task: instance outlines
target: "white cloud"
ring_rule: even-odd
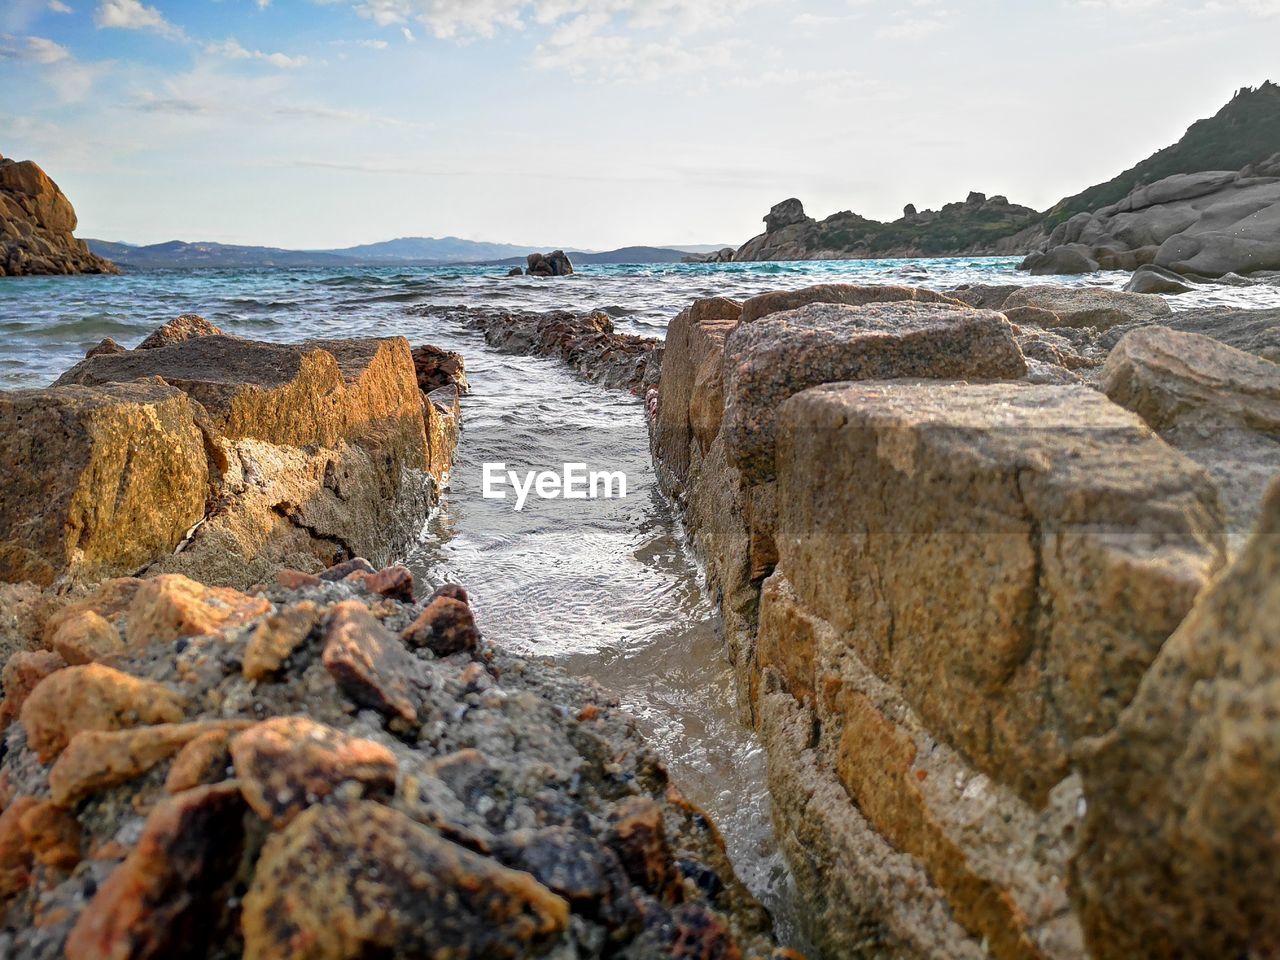
[[[49,39],[36,36],[17,37],[5,34],[0,36],[0,60],[18,60],[45,65],[55,64],[70,59],[71,55],[67,48]]]
[[[0,34],[0,60],[18,60],[49,68],[41,72],[42,80],[49,85],[62,103],[74,103],[85,99],[99,78],[107,70],[107,64],[95,63],[85,63],[78,61],[66,47],[46,38],[35,36],[19,37],[7,34]]]
[[[59,0],[49,0],[47,7],[49,11],[61,14],[71,14],[73,11],[71,7]]]
[[[96,14],[95,21],[99,28],[109,28],[151,31],[172,39],[181,39],[185,37],[183,30],[166,19],[158,9],[144,5],[140,0],[102,0]]]
[[[249,50],[242,45],[232,36],[225,41],[206,44],[204,48],[207,53],[235,60],[259,60],[281,69],[293,69],[307,65],[310,61],[306,56],[291,56],[280,52],[268,53],[258,50]]]
[[[402,34],[405,40],[410,43],[416,43],[416,38],[413,32],[407,25],[402,28]]]
[[[882,27],[876,31],[876,36],[883,39],[904,40],[917,40],[938,32],[944,28],[944,23],[941,16],[929,16],[921,17],[909,16]]]

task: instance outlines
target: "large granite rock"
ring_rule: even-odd
[[[0,277],[45,274],[119,273],[115,265],[90,253],[84,242],[72,236],[78,221],[72,205],[58,187],[37,164],[31,161],[16,161],[0,156]]]
[[[1081,759],[1087,808],[1082,845],[1074,866],[1073,891],[1080,908],[1092,956],[1102,959],[1266,956],[1280,948],[1280,918],[1274,895],[1276,865],[1280,858],[1280,724],[1275,709],[1280,690],[1280,485],[1273,485],[1254,536],[1227,572],[1214,584],[1162,650],[1115,729],[1082,748]]]
[[[1280,363],[1280,309],[1254,310],[1220,307],[1181,311],[1154,320],[1160,325],[1176,331],[1203,335],[1240,350]],[[1147,323],[1141,322],[1128,324],[1106,330],[1098,339],[1098,348],[1109,352],[1125,334]]]
[[[167,329],[149,349],[92,355],[45,390],[0,395],[0,408],[14,426],[1,435],[8,455],[0,465],[7,485],[21,495],[6,497],[0,511],[1,579],[82,580],[137,571],[194,573],[206,581],[242,586],[262,579],[280,564],[318,568],[361,554],[384,563],[415,537],[447,477],[457,436],[456,392],[427,400],[419,390],[408,345],[403,339],[329,341],[290,346],[227,338],[188,322]]]
[[[1212,481],[1198,466],[1166,446],[1136,417],[1088,388],[1035,387],[1018,384],[949,385],[921,384],[829,385],[804,392],[786,403],[779,417],[779,563],[803,608],[842,634],[849,650],[903,695],[931,730],[979,769],[1039,807],[1066,773],[1071,745],[1079,739],[1108,729],[1134,692],[1145,670],[1223,560],[1222,513]],[[824,690],[824,677],[807,680],[813,690]]]
[[[134,382],[0,393],[0,471],[4,492],[0,500],[0,580],[49,584],[61,577],[84,580],[131,572],[172,551],[203,516],[210,491],[209,469],[196,406],[179,390],[155,378]]]
[[[749,480],[759,482],[773,479],[776,408],[787,398],[811,386],[838,381],[901,378],[936,378],[1017,379],[1028,371],[1007,319],[998,313],[957,306],[904,302],[852,307],[817,303],[791,311],[770,314],[752,323],[742,323],[727,339],[725,358],[727,406],[724,427],[730,458]]]
[[[1037,272],[1076,273],[1080,260],[1091,260],[1104,269],[1134,270],[1149,263],[1179,273],[1214,277],[1280,269],[1280,153],[1270,159],[1236,172],[1212,171],[1176,175],[1136,188],[1123,200],[1092,213],[1080,213],[1056,227],[1040,249],[1029,255],[1021,268]]]
[[[487,642],[444,658],[400,645],[423,606],[391,599],[372,589],[382,575],[334,570],[319,578],[287,571],[255,596],[208,595],[193,583],[178,591],[211,607],[192,618],[214,623],[220,605],[259,611],[190,637],[162,630],[113,659],[114,667],[56,667],[39,681],[21,723],[9,731],[0,767],[0,956],[16,959],[195,956],[273,958],[620,956],[649,960],[674,957],[775,957],[767,915],[736,878],[714,824],[682,795],[617,703],[591,682],[510,655]],[[340,614],[354,633],[371,635],[428,679],[410,722],[361,709],[370,689],[355,694],[327,671],[322,656],[327,624]],[[301,612],[307,624],[273,672],[246,677],[249,645]],[[108,705],[80,694],[81,675],[92,671],[97,694],[107,673],[120,693]],[[52,712],[86,728],[54,742],[36,721]],[[92,602],[103,619],[115,614],[110,598],[138,587],[106,583]],[[58,755],[51,767],[34,753],[36,745]]]
[[[1202,465],[1216,480],[1227,514],[1230,533],[1240,540],[1256,525],[1264,491],[1273,477],[1280,475],[1280,366],[1200,335],[1154,326],[1131,331],[1114,347],[1101,373],[1100,386],[1111,399],[1140,415],[1165,440]]]
[[[741,323],[752,323],[770,314],[797,309],[810,304],[822,303],[852,306],[906,301],[960,305],[962,301],[928,289],[891,285],[821,284],[795,290],[769,292],[746,300],[742,306]]]
[[[1032,322],[1016,313],[1030,308],[1051,313],[1054,317],[1036,316],[1033,325],[1043,327],[1087,328],[1104,329],[1121,324],[1139,322],[1151,322],[1168,316],[1173,312],[1164,298],[1154,295],[1136,294],[1095,287],[1074,287],[1042,285],[1026,287],[1012,293],[1006,298],[1001,308],[1014,322],[1023,323]]]

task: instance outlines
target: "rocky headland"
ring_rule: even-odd
[[[775,205],[765,219],[766,231],[727,256],[716,254],[716,261],[804,260],[997,255],[1026,257],[1022,268],[1041,275],[1070,275],[1111,269],[1135,272],[1131,290],[1146,293],[1179,293],[1206,279],[1280,271],[1280,86],[1269,81],[1256,88],[1242,88],[1215,116],[1194,123],[1180,140],[1108,181],[1068,197],[1043,213],[977,192],[936,212],[907,206],[901,219],[885,224],[845,211],[818,221],[806,215],[800,200],[792,198]]]
[[[609,693],[550,666],[514,656],[479,633],[466,589],[451,583],[423,589],[395,559],[418,534],[449,476],[466,378],[461,356],[398,338],[271,344],[230,337],[199,317],[186,314],[130,349],[106,340],[49,388],[0,393],[0,666],[0,955],[28,960],[123,958],[618,957],[795,958],[774,946],[768,915],[736,878],[714,823],[685,797]]]
[[[731,257],[735,261],[868,259],[972,255],[1006,255],[1027,250],[1025,230],[1035,231],[1040,215],[1033,209],[1009,203],[1008,198],[974,192],[964,201],[945,205],[941,211],[920,211],[908,204],[901,219],[886,224],[844,210],[818,222],[805,214],[801,200],[792,198],[775,205],[764,219],[767,231],[747,242]]]
[[[0,156],[0,277],[32,275],[118,273],[117,268],[110,262],[92,254],[86,244],[73,236],[77,223],[77,216],[70,202],[51,178],[33,161],[17,161]]]

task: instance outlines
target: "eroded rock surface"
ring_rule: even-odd
[[[1137,413],[1169,443],[1202,465],[1216,480],[1227,512],[1229,529],[1240,540],[1256,525],[1264,492],[1273,478],[1280,474],[1280,366],[1200,335],[1155,326],[1134,330],[1123,337],[1111,353],[1100,375],[1100,385],[1111,399]]]
[[[739,325],[727,340],[725,350],[725,438],[732,459],[750,481],[768,481],[775,475],[774,459],[775,421],[778,406],[787,398],[811,386],[838,381],[916,377],[935,378],[1018,379],[1028,372],[1007,320],[998,313],[956,305],[889,302],[855,307],[816,303],[791,311],[769,314],[752,323]]]
[[[1203,598],[1161,652],[1114,730],[1088,744],[1081,757],[1087,813],[1083,840],[1074,865],[1073,887],[1093,955],[1102,959],[1261,956],[1280,950],[1280,919],[1272,892],[1280,839],[1280,734],[1275,707],[1280,690],[1280,484],[1271,489],[1258,527],[1239,557]]]
[[[423,395],[407,342],[401,339],[310,342],[302,345],[267,344],[225,336],[194,314],[165,325],[135,350],[93,354],[67,372],[51,388],[0,393],[0,474],[9,493],[0,504],[0,580],[75,583],[140,571],[193,573],[203,582],[247,586],[285,565],[316,570],[360,554],[385,562],[415,538],[448,477],[457,437],[458,408],[456,382]]]
[[[467,604],[467,593],[454,585],[412,604],[377,592],[378,575],[348,563],[326,578],[284,573],[254,596],[206,592],[193,585],[176,592],[208,610],[187,612],[209,628],[196,636],[157,629],[112,658],[112,666],[51,667],[6,735],[0,776],[0,954],[18,960],[119,957],[365,958],[371,956],[526,957],[771,957],[768,917],[735,878],[714,825],[684,798],[636,734],[633,721],[596,685],[507,654],[476,637],[445,657],[400,641],[431,603]],[[102,584],[87,600],[102,619],[129,633],[129,607],[120,597],[141,595],[137,580]],[[242,667],[250,650],[287,622],[289,652],[251,680]],[[331,668],[335,630],[345,651],[381,650],[354,686]],[[407,670],[417,678],[409,714],[367,708],[376,698],[394,703]],[[266,605],[248,618],[218,620],[218,610],[251,610]],[[43,654],[41,636],[23,640]]]

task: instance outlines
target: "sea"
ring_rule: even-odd
[[[463,430],[450,488],[405,561],[424,586],[452,580],[468,587],[482,630],[495,641],[600,681],[626,704],[685,792],[717,820],[741,877],[775,914],[783,940],[803,948],[797,899],[770,820],[764,756],[751,730],[740,722],[716,616],[671,506],[658,490],[650,463],[643,408],[637,398],[584,382],[556,360],[499,354],[477,333],[419,307],[464,305],[504,309],[602,309],[613,317],[618,331],[662,338],[669,320],[694,299],[710,296],[747,297],[772,290],[839,282],[918,285],[943,290],[960,285],[1045,282],[1122,287],[1127,274],[1097,274],[1082,278],[1029,278],[1009,258],[585,266],[569,278],[507,278],[503,268],[466,266],[137,272],[120,276],[0,279],[0,389],[46,386],[105,336],[131,348],[158,325],[182,313],[198,313],[230,334],[273,341],[400,335],[463,353],[472,392],[463,399]],[[511,501],[482,497],[482,471],[485,463],[505,463],[509,469],[559,471],[566,462],[627,475],[627,496],[611,499],[531,500],[518,512]],[[1279,307],[1280,286],[1214,284],[1176,298],[1175,309],[1208,306]]]

